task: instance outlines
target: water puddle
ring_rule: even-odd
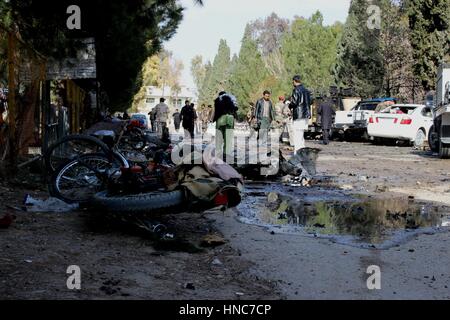
[[[334,193],[330,190],[311,190],[301,195],[293,195],[269,190],[264,194],[262,189],[251,189],[241,205],[239,218],[241,222],[268,227],[271,231],[286,233],[294,233],[323,238],[327,238],[335,242],[368,248],[375,248],[386,249],[406,241],[418,234],[433,233],[447,229],[450,225],[450,212],[434,204],[420,203],[411,198],[372,199],[367,196],[344,197],[338,193]]]

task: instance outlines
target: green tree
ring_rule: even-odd
[[[239,106],[239,112],[240,116],[246,115],[249,108],[249,102],[255,101],[262,93],[263,90],[272,88],[266,88],[262,89],[260,85],[265,81],[269,74],[265,66],[257,45],[256,41],[252,39],[250,26],[248,25],[246,28],[239,55],[236,61],[230,82],[230,90],[237,98]]]
[[[191,61],[191,73],[193,77],[197,90],[200,91],[203,86],[206,76],[206,64],[203,63],[203,57],[200,55],[196,55]]]
[[[290,20],[281,18],[273,12],[271,15],[263,19],[259,19],[250,23],[250,30],[252,37],[257,43],[258,49],[261,54],[265,66],[270,76],[260,83],[259,88],[271,88],[273,94],[278,96],[280,95],[284,95],[290,90],[291,86],[288,80],[289,77],[286,70],[284,58],[282,52],[282,48],[283,38],[289,30],[290,24]]]
[[[413,72],[414,60],[412,47],[410,41],[410,33],[408,17],[402,5],[390,0],[385,0],[382,4],[382,26],[380,42],[384,71],[382,91],[385,96],[392,96],[397,98],[402,101],[410,102],[414,102],[422,97],[424,93],[420,82]]]
[[[169,51],[164,50],[148,58],[142,68],[140,76],[142,79],[142,85],[134,97],[133,101],[132,110],[137,113],[140,108],[143,108],[146,100],[146,90],[147,86],[155,86],[159,87],[170,86],[174,92],[181,90],[181,73],[184,67],[182,62],[173,58],[173,53]]]
[[[450,53],[450,2],[447,0],[405,0],[405,5],[407,9],[409,20],[409,24],[411,31],[410,39],[413,50],[414,66],[414,72],[419,78],[425,91],[435,88],[436,73],[439,63],[443,61],[446,56],[448,57]]]
[[[335,79],[338,85],[352,87],[356,93],[363,97],[371,97],[378,96],[382,91],[384,71],[383,66],[383,59],[381,50],[380,39],[381,32],[380,28],[369,28],[368,23],[371,15],[368,11],[370,4],[376,4],[380,5],[380,1],[356,0],[352,0],[350,6],[349,15],[345,24],[342,38],[338,47],[338,59],[334,71]]]
[[[330,85],[334,84],[334,80],[332,74],[333,67],[336,63],[337,49],[337,44],[340,38],[340,29],[338,25],[332,26],[323,26],[323,17],[320,12],[316,12],[310,19],[300,18],[296,18],[292,23],[290,32],[286,34],[283,40],[282,53],[284,58],[287,75],[291,77],[295,74],[302,75],[304,83],[310,90],[318,92],[324,92],[328,91]]]
[[[231,66],[231,62],[230,57],[231,53],[230,49],[225,40],[221,39],[219,45],[218,52],[211,67],[212,68],[207,68],[206,73],[204,84],[202,89],[200,93],[199,103],[211,104],[220,91],[225,90],[229,87],[230,72]]]
[[[163,42],[171,38],[175,33],[183,16],[183,8],[178,0],[137,0],[133,1],[111,0],[61,0],[57,1],[43,0],[10,0],[6,5],[4,0],[0,9],[0,16],[7,16],[11,18],[1,20],[8,27],[16,27],[24,39],[36,49],[45,55],[57,58],[63,58],[75,52],[77,48],[77,38],[92,37],[96,38],[97,64],[97,72],[98,78],[110,99],[112,110],[128,109],[135,92],[139,90],[142,80],[139,76],[142,66],[146,59],[159,51]],[[81,8],[82,30],[69,30],[66,25],[67,16],[66,11],[70,5],[77,5]]]

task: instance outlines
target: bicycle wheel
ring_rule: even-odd
[[[53,175],[49,187],[50,194],[68,203],[84,203],[89,201],[97,193],[105,189],[109,177],[120,169],[124,165],[119,159],[114,157],[112,159],[104,154],[90,154],[80,156],[63,164]]]
[[[110,150],[108,146],[100,140],[92,136],[84,135],[70,135],[63,138],[51,146],[47,151],[44,157],[45,165],[48,172],[52,174],[64,163],[77,157],[84,154],[101,153],[108,154],[109,150]]]

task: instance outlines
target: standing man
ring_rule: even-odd
[[[333,105],[330,99],[326,98],[325,99],[320,105],[318,111],[318,113],[321,117],[321,123],[323,134],[323,142],[324,146],[329,144],[330,131],[332,127],[333,117],[336,113],[336,112],[333,107]]]
[[[183,127],[185,130],[185,137],[189,137],[193,140],[195,136],[195,123],[197,119],[197,115],[194,108],[194,104],[190,104],[187,100],[186,103],[181,112],[180,119],[182,122]]]
[[[275,119],[273,104],[271,100],[271,94],[267,89],[263,94],[263,98],[257,101],[255,109],[255,116],[257,121],[258,133],[258,138],[262,146],[267,146],[268,136],[269,131],[272,123]]]
[[[234,141],[234,136],[233,132],[238,109],[236,99],[233,95],[225,93],[227,92],[221,91],[214,104],[214,113],[211,121],[216,123],[216,156],[221,155],[223,160],[226,160],[226,155],[234,156],[233,147]]]
[[[195,129],[195,133],[198,135],[201,134],[201,118],[200,120],[199,113],[201,116],[202,109],[195,108],[195,106],[193,103],[192,105],[197,116],[197,117],[194,124]]]
[[[151,125],[151,128],[152,132],[156,132],[157,131],[156,124],[156,120],[155,109],[153,109],[148,113]]]
[[[285,101],[285,97],[281,95],[278,99],[278,103],[275,105],[274,112],[275,116],[274,131],[273,135],[275,139],[276,139],[280,140],[281,136],[282,133],[286,126],[288,122],[289,116],[285,116],[284,113],[286,106]]]
[[[169,107],[165,103],[165,99],[161,97],[160,102],[154,109],[156,119],[157,127],[157,132],[160,137],[162,137],[164,130],[167,126],[167,124],[169,116]]]
[[[178,133],[180,129],[181,123],[181,115],[178,108],[173,115],[174,124],[176,132]]]
[[[292,111],[293,121],[292,127],[294,147],[295,148],[294,152],[296,153],[301,149],[305,148],[305,142],[304,133],[308,126],[308,123],[311,118],[310,105],[310,97],[309,93],[306,88],[302,84],[300,75],[296,75],[293,79],[293,85],[294,87],[291,100],[289,107]]]

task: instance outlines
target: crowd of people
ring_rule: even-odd
[[[272,101],[271,91],[264,90],[262,97],[255,104],[251,103],[247,118],[251,137],[257,136],[259,143],[263,145],[268,142],[269,132],[286,142],[290,143],[296,153],[305,147],[305,131],[308,127],[311,116],[311,100],[310,93],[303,84],[301,76],[297,75],[292,78],[293,90],[289,98],[280,96],[276,105]],[[194,139],[195,134],[205,133],[211,124],[215,124],[217,134],[216,141],[216,147],[225,155],[233,154],[233,135],[238,109],[237,99],[230,93],[224,91],[219,93],[213,105],[202,105],[198,112],[194,104],[189,101],[185,101],[185,105],[181,110],[177,109],[171,116],[169,106],[165,103],[165,99],[161,98],[159,103],[149,114],[152,130],[161,135],[168,126],[169,118],[172,117],[175,129],[177,133],[183,128],[186,138]],[[328,145],[333,117],[335,113],[332,102],[326,100],[318,107],[318,113],[321,118],[323,133],[323,143]]]

